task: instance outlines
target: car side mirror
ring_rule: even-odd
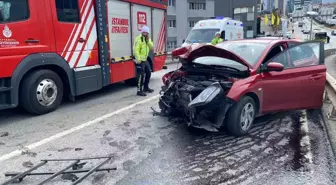
[[[269,72],[273,71],[277,71],[278,72],[283,71],[284,67],[281,63],[275,62],[271,62],[267,64],[265,71],[269,71]]]

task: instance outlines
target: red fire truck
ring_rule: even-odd
[[[29,112],[36,114],[44,114],[55,110],[61,103],[63,97],[69,97],[73,102],[76,96],[99,90],[103,87],[121,81],[131,84],[135,82],[136,68],[133,59],[133,40],[138,36],[143,25],[147,25],[151,30],[151,37],[155,45],[155,49],[150,55],[149,60],[153,71],[161,70],[165,62],[166,56],[166,0],[14,0],[0,0],[0,40],[0,109],[12,108],[19,105]]]

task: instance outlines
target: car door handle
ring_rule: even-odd
[[[39,43],[39,40],[32,39],[28,39],[24,42],[29,43]]]
[[[82,42],[86,42],[86,40],[82,38],[79,38],[78,41],[79,42],[84,43]]]
[[[309,77],[309,80],[316,81],[314,80],[318,80],[322,78],[322,75],[316,75]]]

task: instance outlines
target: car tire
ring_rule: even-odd
[[[226,127],[229,133],[235,136],[242,136],[247,134],[252,126],[254,120],[256,116],[256,107],[255,102],[252,98],[248,96],[244,96],[235,104],[229,109],[227,116],[226,123]],[[249,116],[243,118],[242,114],[245,114],[245,116]],[[253,111],[249,113],[245,112],[248,111]],[[243,119],[245,119],[245,123],[243,123]]]
[[[137,78],[131,78],[133,79],[129,79],[124,81],[125,83],[126,84],[130,86],[137,86],[138,83]]]
[[[28,112],[34,114],[40,115],[45,114],[51,112],[55,110],[60,106],[63,96],[63,84],[61,78],[54,72],[50,70],[38,70],[31,73],[23,79],[22,84],[20,90],[20,106]]]

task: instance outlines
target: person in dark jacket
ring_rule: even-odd
[[[327,43],[331,42],[330,41],[330,36],[327,35]]]

